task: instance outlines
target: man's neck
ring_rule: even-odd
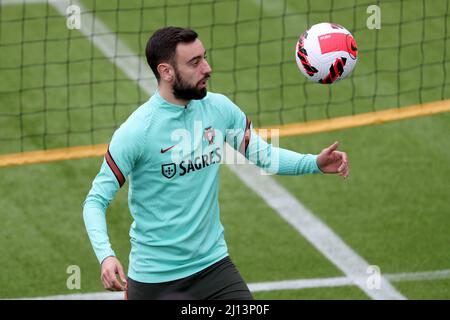
[[[186,106],[189,102],[188,100],[178,99],[173,95],[173,92],[171,87],[166,84],[160,83],[159,87],[158,88],[160,95],[167,101],[172,104],[181,106],[182,107]]]

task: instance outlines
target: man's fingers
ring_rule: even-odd
[[[124,285],[123,285],[119,282],[115,276],[114,275],[114,279],[112,281],[112,291],[124,291],[125,289]]]
[[[119,261],[114,257],[112,256],[107,258],[102,262],[102,266],[101,279],[105,289],[113,291],[122,291],[126,289],[127,285],[127,280],[122,266]]]
[[[126,286],[127,282],[125,274],[121,265],[119,265],[118,268],[118,273],[121,280]]]
[[[112,271],[108,271],[110,272],[105,272],[102,276],[102,282],[104,286],[105,289],[112,291],[121,291],[125,290],[125,286],[120,283],[116,277],[116,274]]]
[[[344,152],[342,152],[342,162],[343,166],[342,171],[344,178],[348,177],[349,173],[349,167],[347,154]]]
[[[346,162],[343,158],[341,165],[338,167],[338,171],[339,175],[346,177],[348,176],[349,169],[348,162]]]
[[[105,289],[112,291],[123,291],[125,288],[125,286],[120,283],[116,277],[116,275],[114,272],[110,272],[106,274],[105,273],[104,281],[103,281]]]
[[[337,142],[335,142],[327,148],[326,147],[326,152],[327,154],[331,154],[332,152],[336,150],[339,145],[339,142],[335,141]]]
[[[345,168],[343,167],[348,166],[348,161],[347,156],[345,152],[341,152],[337,151],[335,152],[338,156],[337,162],[338,161],[340,160],[340,165],[338,169],[338,172],[340,172]]]
[[[348,158],[346,153],[345,152],[341,152],[337,151],[336,153],[339,155],[341,162],[340,167],[339,165],[338,172],[339,172],[343,171],[347,166],[348,168]]]
[[[337,173],[345,178],[348,176],[349,172],[348,161],[348,157],[346,153],[340,151],[336,151],[339,145],[338,140],[331,145],[323,150],[320,156],[322,156],[322,165],[321,170],[324,169],[324,172],[331,173]]]
[[[111,283],[106,273],[104,273],[101,278],[104,288],[109,290],[110,287],[111,289]]]
[[[347,166],[345,166],[342,171],[341,173],[340,171],[340,175],[344,177],[345,178],[347,178],[349,174],[349,167]]]
[[[348,157],[346,153],[345,152],[341,152],[342,156],[342,161],[347,164],[348,164]]]
[[[118,291],[123,291],[125,288],[126,287],[122,284],[120,282],[117,278],[116,274],[119,274],[120,279],[124,279],[125,278],[122,267],[119,263],[116,266],[115,270],[110,272],[109,275],[111,280],[112,288],[113,290]],[[121,280],[125,283],[126,282],[125,280]]]

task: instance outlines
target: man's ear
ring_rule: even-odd
[[[157,69],[160,75],[161,79],[162,79],[167,82],[172,82],[174,78],[174,72],[173,68],[170,64],[166,63],[160,63],[157,67]]]

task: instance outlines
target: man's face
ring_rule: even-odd
[[[177,46],[174,65],[175,77],[173,84],[173,93],[176,98],[185,100],[200,99],[205,98],[207,91],[207,82],[212,71],[206,59],[206,52],[200,40],[196,39],[193,43],[179,43]]]

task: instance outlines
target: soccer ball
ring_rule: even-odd
[[[311,81],[326,84],[331,84],[348,76],[352,71],[356,65],[358,53],[356,43],[351,33],[343,27],[337,24],[331,23],[320,23],[314,25],[305,31],[300,37],[296,46],[296,62],[302,74]]]

